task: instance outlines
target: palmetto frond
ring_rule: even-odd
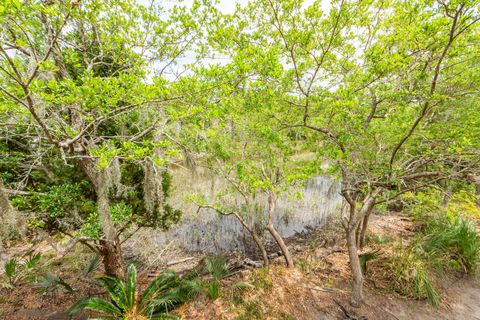
[[[200,280],[195,277],[190,277],[186,279],[179,278],[175,272],[171,271],[162,272],[145,290],[139,297],[137,293],[137,272],[136,268],[133,264],[128,267],[126,280],[124,281],[116,277],[105,275],[101,277],[99,282],[102,287],[104,287],[112,302],[109,302],[99,298],[85,298],[78,301],[68,312],[69,317],[83,309],[86,309],[105,314],[108,318],[96,318],[99,319],[125,319],[125,317],[129,317],[153,319],[176,319],[177,317],[169,312],[201,291],[202,286]]]
[[[101,313],[107,314],[111,316],[122,316],[122,310],[117,306],[107,301],[97,297],[88,297],[79,300],[71,307],[67,314],[71,317],[76,313],[83,309],[85,309]]]

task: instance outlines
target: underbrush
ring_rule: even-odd
[[[474,273],[478,267],[480,256],[480,237],[471,221],[457,217],[439,216],[429,221],[422,235],[416,243],[418,249],[424,257],[432,265],[445,267],[455,271],[467,273]]]
[[[434,286],[427,262],[415,252],[409,248],[400,248],[394,251],[388,262],[388,267],[391,271],[392,279],[391,285],[393,290],[405,296],[416,299],[427,299],[432,305],[438,305],[439,301],[439,296]]]
[[[449,273],[459,273],[470,274],[476,272],[480,263],[480,237],[471,221],[462,212],[456,211],[450,206],[442,209],[438,200],[427,194],[419,194],[416,205],[409,208],[409,212],[417,223],[421,224],[421,229],[413,241],[408,245],[393,245],[393,254],[388,258],[385,266],[390,272],[390,281],[392,289],[408,297],[419,299],[427,299],[432,305],[439,305],[439,296],[435,277]],[[455,202],[456,207],[460,202]]]

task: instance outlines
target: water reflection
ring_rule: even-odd
[[[252,240],[243,232],[241,224],[232,216],[221,216],[213,210],[206,209],[197,214],[192,213],[197,211],[191,205],[184,203],[182,209],[186,213],[181,223],[166,232],[155,233],[154,240],[156,245],[165,244],[174,240],[179,247],[190,251],[198,251],[216,253],[236,251],[245,251]],[[325,176],[318,176],[309,180],[302,189],[302,199],[289,199],[285,196],[278,199],[274,220],[274,224],[282,236],[286,238],[305,231],[310,227],[316,227],[324,225],[329,217],[339,212],[342,201],[339,182]],[[197,179],[186,187],[185,181],[180,180],[175,182],[184,187],[179,189],[183,192],[177,192],[177,198],[192,191],[207,194],[211,198],[220,187],[218,179],[212,178],[207,181],[203,179]],[[258,200],[261,207],[265,208],[266,201]]]

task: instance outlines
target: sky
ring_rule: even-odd
[[[171,65],[167,71],[162,75],[168,79],[174,80],[177,73],[182,72],[184,64],[194,63],[196,59],[194,52],[188,53],[184,56],[177,59],[175,64]],[[238,3],[242,6],[248,4],[249,0],[218,0],[218,4],[216,6],[222,13],[226,14],[230,14],[234,12]],[[160,2],[162,6],[166,9],[172,8],[176,5],[183,5],[190,7],[194,0],[166,0],[162,1],[156,0],[155,2]],[[331,6],[330,4],[330,0],[321,0],[321,6],[324,11],[328,12]],[[303,7],[306,7],[313,3],[316,0],[303,0]],[[140,4],[146,5],[150,4],[152,0],[137,0]],[[222,63],[227,61],[220,61],[216,59],[210,61],[213,63]],[[154,66],[152,71],[157,69],[158,65]],[[203,63],[210,60],[204,59]],[[152,76],[151,74],[149,78]]]

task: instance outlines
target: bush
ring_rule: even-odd
[[[135,265],[131,264],[128,269],[126,281],[110,276],[105,275],[100,278],[100,283],[106,290],[111,302],[97,297],[87,297],[78,301],[72,306],[68,312],[70,317],[81,310],[86,309],[101,313],[111,319],[158,319],[177,318],[170,311],[182,304],[201,291],[201,283],[196,277],[190,276],[186,278],[179,278],[176,273],[169,271],[164,272],[158,277],[142,292],[138,292],[137,283],[137,271]]]
[[[49,272],[39,277],[39,281],[32,286],[38,289],[44,293],[42,294],[54,294],[62,288],[68,293],[72,293],[73,291],[72,287],[67,283],[63,279],[56,275]]]
[[[4,268],[4,275],[8,278],[8,283],[4,283],[3,286],[7,288],[12,288],[16,286],[20,281],[28,280],[34,276],[37,272],[38,266],[41,258],[41,254],[32,252],[27,255],[24,259],[20,260],[16,258],[12,258],[6,261]]]
[[[425,261],[412,250],[406,248],[402,248],[393,252],[395,252],[390,261],[390,266],[392,270],[393,280],[393,289],[403,295],[417,299],[426,299],[434,305],[438,305],[439,298],[428,272],[428,267]]]
[[[466,273],[471,273],[476,271],[480,260],[480,237],[470,221],[457,217],[438,216],[428,221],[422,237],[418,240],[416,245],[421,249],[431,263],[440,264],[458,271],[463,271]]]
[[[206,283],[207,294],[209,298],[214,299],[218,298],[221,293],[221,286],[220,281],[230,273],[231,268],[226,259],[222,256],[213,256],[206,259],[205,266],[206,270],[213,279]]]

